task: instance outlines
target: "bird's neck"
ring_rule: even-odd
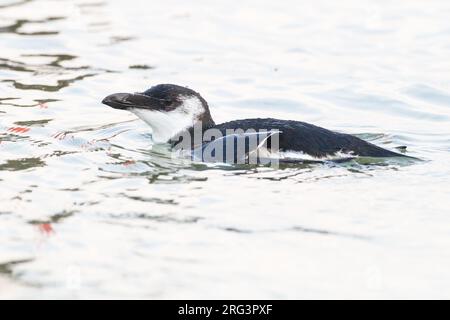
[[[202,143],[203,139],[204,132],[209,129],[213,128],[215,126],[215,122],[214,122],[211,117],[209,121],[198,121],[193,125],[188,127],[171,137],[169,143],[173,146],[177,145],[182,142],[193,147],[200,143]]]

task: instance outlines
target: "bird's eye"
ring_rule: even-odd
[[[175,109],[173,101],[169,100],[166,100],[163,102],[165,110],[167,111],[171,111]]]

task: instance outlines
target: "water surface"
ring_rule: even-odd
[[[116,1],[0,0],[0,298],[450,298],[450,200],[450,19],[449,1],[279,1],[201,1],[191,2],[171,0],[155,3],[142,0]],[[355,134],[389,149],[406,145],[408,154],[423,160],[415,163],[383,162],[289,166],[276,170],[258,167],[222,168],[185,164],[153,147],[149,128],[130,114],[111,109],[99,103],[103,97],[113,92],[142,91],[157,83],[174,83],[191,87],[208,99],[215,122],[247,117],[274,117],[307,121],[339,131]]]

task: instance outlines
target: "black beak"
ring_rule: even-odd
[[[133,94],[129,93],[116,93],[108,96],[103,99],[102,103],[111,107],[115,109],[126,110],[130,109],[137,108],[152,110],[156,110],[160,109],[161,105],[161,101],[145,95],[138,93]]]
[[[102,100],[102,103],[111,107],[115,109],[126,110],[132,107],[133,106],[129,103],[130,99],[129,98],[130,94],[126,93],[117,93],[109,95]]]

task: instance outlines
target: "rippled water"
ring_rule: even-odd
[[[157,3],[141,0],[117,1],[0,0],[0,298],[408,298],[427,297],[450,298],[450,200],[450,3],[446,1],[238,1],[167,1]],[[112,92],[141,91],[157,83],[175,83],[196,89],[209,101],[215,122],[247,117],[266,116],[307,121],[339,131],[356,134],[388,149],[407,145],[408,154],[423,160],[412,164],[390,162],[290,166],[277,169],[252,167],[222,168],[185,164],[152,146],[149,128],[130,114],[110,109],[99,102]]]

